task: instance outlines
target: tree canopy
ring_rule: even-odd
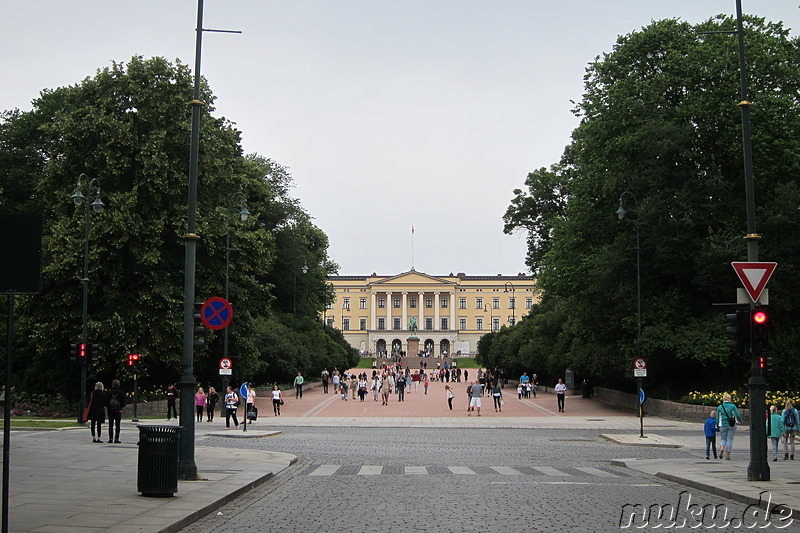
[[[724,314],[733,308],[716,305],[735,302],[735,289],[740,285],[729,262],[746,260],[746,226],[737,41],[734,34],[735,20],[723,15],[696,25],[669,18],[620,37],[611,51],[597,58],[586,68],[584,98],[573,108],[580,121],[559,163],[530,173],[505,213],[505,232],[526,231],[529,245],[527,263],[536,275],[543,297],[530,316],[515,327],[498,333],[485,357],[493,361],[510,357],[512,365],[555,377],[569,367],[580,375],[611,384],[630,380],[633,356],[642,355],[659,382],[679,388],[741,382],[750,365],[726,348]],[[791,362],[800,327],[792,313],[800,302],[796,271],[800,262],[800,243],[795,237],[800,225],[800,148],[800,42],[779,24],[748,16],[744,27],[749,81],[758,232],[762,235],[759,259],[779,262],[770,285],[773,335],[770,347],[778,371],[768,379],[776,386],[800,386],[800,373]],[[637,234],[639,238],[642,336],[637,343]],[[622,221],[615,216],[621,200],[627,215]],[[495,346],[507,347],[512,353],[495,353]]]
[[[0,209],[9,212],[35,212],[44,214],[43,290],[39,295],[18,300],[15,357],[16,383],[30,390],[48,390],[78,397],[77,374],[68,361],[68,344],[80,338],[85,207],[76,208],[70,199],[79,175],[84,174],[83,191],[90,202],[96,193],[85,188],[93,177],[107,208],[90,216],[88,338],[104,348],[90,369],[90,380],[123,376],[127,353],[138,350],[147,368],[146,378],[156,386],[178,378],[182,349],[182,318],[184,251],[182,236],[186,231],[189,146],[193,79],[187,66],[160,58],[133,57],[128,63],[114,63],[72,86],[43,90],[30,111],[5,110],[0,121]],[[242,154],[239,131],[226,118],[214,116],[214,96],[204,82],[200,150],[197,231],[201,238],[197,251],[196,301],[224,294],[227,236],[230,231],[230,300],[236,312],[230,331],[230,354],[238,358],[235,370],[239,378],[259,383],[287,380],[298,371],[315,372],[325,365],[351,366],[358,354],[316,318],[332,297],[324,279],[339,268],[327,255],[328,239],[290,193],[292,179],[286,168],[266,157]],[[206,333],[206,347],[196,351],[195,372],[201,383],[213,379],[222,350],[222,334]],[[244,223],[238,218],[243,196],[251,216]],[[301,265],[289,258],[299,258],[309,266],[308,274],[298,274]],[[294,315],[291,301],[302,302]],[[291,282],[293,275],[302,276],[294,287]]]

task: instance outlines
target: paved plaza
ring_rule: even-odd
[[[487,479],[485,487],[496,497],[510,489],[499,503],[508,514],[518,509],[529,492],[510,490],[515,487],[567,490],[576,495],[589,488],[607,497],[609,509],[617,503],[609,494],[640,495],[673,484],[745,508],[767,490],[774,501],[800,511],[800,461],[771,462],[772,481],[759,483],[747,482],[748,428],[739,427],[732,461],[705,461],[701,423],[679,422],[652,417],[645,419],[645,439],[639,438],[639,418],[594,400],[568,396],[564,414],[557,411],[554,394],[541,394],[536,398],[518,400],[514,389],[507,389],[501,414],[484,398],[481,417],[466,415],[466,382],[451,384],[456,394],[453,411],[448,410],[443,383],[431,383],[427,397],[421,387],[399,402],[394,394],[386,407],[368,397],[365,402],[323,394],[321,387],[308,388],[300,401],[287,391],[281,417],[273,416],[270,399],[259,398],[260,419],[246,429],[225,429],[224,418],[196,424],[196,459],[200,480],[179,482],[178,492],[172,498],[147,498],[137,493],[137,427],[124,420],[120,444],[93,444],[87,428],[52,431],[13,431],[11,437],[10,532],[165,532],[204,527],[196,531],[234,530],[225,519],[244,520],[245,513],[232,517],[227,505],[237,508],[250,501],[251,519],[261,513],[291,521],[290,511],[307,516],[314,497],[332,498],[321,488],[346,487],[358,498],[363,487],[373,487],[363,511],[374,510],[374,490],[386,501],[413,507],[406,497],[421,501],[414,487],[460,494],[476,480]],[[396,529],[400,531],[455,531],[452,521],[436,518],[427,529]],[[284,509],[258,507],[272,499],[295,502]]]

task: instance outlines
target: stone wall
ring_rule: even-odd
[[[647,398],[644,405],[645,415],[649,415],[676,420],[701,423],[707,419],[711,411],[717,407],[686,404],[651,398]],[[636,413],[638,409],[638,395],[600,387],[595,387],[594,390],[598,399],[607,403]],[[739,408],[744,424],[749,424],[749,409]]]

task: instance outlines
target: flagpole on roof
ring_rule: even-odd
[[[413,222],[412,220],[412,225],[411,246],[411,270],[414,271],[414,236],[415,232]]]

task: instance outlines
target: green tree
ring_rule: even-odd
[[[507,232],[522,230],[529,234],[528,264],[535,270],[544,296],[517,357],[551,359],[547,371],[562,372],[567,367],[608,384],[629,380],[631,358],[640,353],[661,382],[678,386],[712,386],[714,381],[742,383],[750,362],[737,360],[725,347],[723,309],[711,304],[733,301],[738,281],[728,263],[746,258],[744,184],[739,103],[738,56],[735,35],[716,33],[736,28],[731,17],[720,16],[695,26],[676,20],[663,20],[619,38],[612,49],[587,67],[584,98],[573,110],[582,119],[558,165],[529,174],[525,190],[517,190],[505,217]],[[753,143],[761,258],[780,262],[769,288],[776,332],[772,344],[776,360],[787,362],[800,325],[790,312],[798,306],[798,241],[792,237],[798,229],[800,109],[797,90],[800,85],[800,44],[780,24],[749,16],[746,21],[746,44],[752,108]],[[642,337],[636,340],[636,232],[640,238],[642,309]],[[784,371],[771,380],[778,386],[796,384],[800,375],[785,364]],[[628,216],[620,222],[615,215],[622,192]],[[540,352],[549,344],[552,350],[547,356]]]
[[[7,110],[0,121],[0,206],[5,210],[42,212],[45,220],[43,283],[42,294],[19,301],[15,373],[23,388],[61,392],[77,398],[77,372],[68,361],[68,343],[80,337],[84,220],[84,208],[76,208],[69,199],[80,173],[97,179],[106,210],[91,215],[89,286],[89,337],[104,346],[103,355],[90,367],[90,381],[124,375],[125,355],[134,349],[141,354],[151,382],[159,385],[178,378],[182,351],[182,309],[188,160],[193,78],[187,66],[158,58],[133,57],[128,63],[114,63],[72,86],[42,91],[31,111]],[[305,316],[314,317],[330,299],[323,280],[338,268],[327,256],[327,238],[290,194],[291,178],[284,167],[262,156],[242,154],[239,133],[227,119],[214,116],[214,97],[204,83],[198,191],[198,236],[196,300],[223,294],[227,232],[231,231],[230,296],[236,315],[230,330],[230,352],[242,358],[237,365],[266,379],[284,374],[279,361],[267,360],[259,340],[265,328],[278,328],[276,315],[286,304],[276,287],[275,269],[282,268],[279,236],[291,222],[304,237],[296,248],[314,265],[306,285]],[[215,378],[223,334],[208,332],[205,349],[196,351],[195,372],[200,382]],[[238,220],[238,203],[230,208],[232,197],[240,190],[246,198],[251,216],[245,223]],[[325,342],[316,343],[305,368],[324,358]],[[317,322],[317,333],[327,331]]]

